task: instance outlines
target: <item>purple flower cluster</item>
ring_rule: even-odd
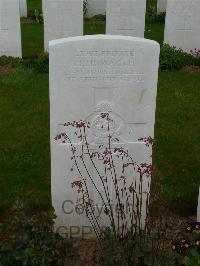
[[[195,48],[193,51],[191,48],[190,53],[195,57],[200,58],[200,49]]]

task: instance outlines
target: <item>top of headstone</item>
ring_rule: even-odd
[[[115,35],[83,35],[85,36],[80,36],[65,38],[53,40],[49,42],[49,47],[56,45],[62,44],[65,43],[78,41],[93,40],[101,40],[99,39],[106,40],[124,40],[137,42],[153,44],[158,46],[158,48],[160,47],[159,43],[153,40],[151,40],[143,38],[127,36]]]

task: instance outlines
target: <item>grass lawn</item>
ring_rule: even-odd
[[[196,212],[198,193],[198,187],[200,184],[200,129],[199,117],[200,111],[200,73],[189,73],[181,71],[169,71],[159,73],[156,120],[155,137],[157,142],[155,152],[156,161],[166,178],[164,184],[161,188],[169,201],[178,209],[184,213],[187,212]],[[168,163],[171,170],[167,171],[163,169]]]
[[[48,74],[37,74],[25,69],[16,68],[14,72],[7,75],[0,76],[0,110],[1,114],[0,123],[0,157],[0,174],[1,182],[0,209],[4,211],[18,203],[23,203],[26,210],[33,212],[49,208],[51,195],[50,188],[50,162],[49,139],[49,109]],[[164,194],[175,210],[195,213],[197,203],[198,189],[200,182],[200,133],[199,115],[200,111],[200,73],[192,73],[180,71],[159,72],[155,136],[157,141],[154,154],[156,162],[163,171],[166,177],[161,187]],[[36,57],[43,51],[43,24],[22,24],[23,57],[29,58]],[[164,24],[146,24],[145,37],[162,43]],[[84,25],[84,34],[105,33],[105,24],[99,24],[93,25],[88,23]],[[35,0],[28,0],[29,11],[35,9],[39,2]],[[164,170],[167,164],[170,171]]]
[[[2,77],[0,77],[0,88],[1,98],[0,103],[1,119],[0,142],[1,158],[0,162],[1,174],[1,207],[4,209],[14,205],[17,200],[27,203],[27,209],[32,210],[34,207],[45,208],[50,205],[50,177],[49,134],[49,114],[48,91],[48,75],[40,75],[27,71],[18,69],[16,73]]]
[[[29,15],[33,15],[36,9],[37,10],[41,12],[42,12],[42,0],[27,0],[28,9],[28,13]]]
[[[24,24],[26,23],[22,24],[21,23],[22,41],[22,50],[23,58],[30,58],[37,57],[39,54],[43,52],[44,46],[44,34],[43,25],[41,24],[31,23],[33,24]]]

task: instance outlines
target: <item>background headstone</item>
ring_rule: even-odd
[[[157,13],[161,13],[166,12],[167,0],[157,0]]]
[[[144,162],[151,163],[151,148],[147,148],[143,141],[138,141],[140,137],[154,136],[154,129],[158,73],[159,55],[159,44],[153,41],[143,39],[124,36],[98,35],[92,35],[51,41],[49,46],[50,62],[50,97],[51,153],[52,202],[57,216],[55,223],[55,227],[57,231],[70,234],[70,228],[78,228],[77,234],[81,235],[84,226],[91,226],[84,214],[80,215],[76,213],[75,208],[77,200],[77,196],[71,184],[78,178],[79,174],[75,171],[71,172],[72,163],[71,158],[71,148],[69,144],[65,143],[57,143],[53,138],[67,128],[62,125],[69,121],[78,121],[81,119],[91,122],[91,126],[89,138],[94,150],[99,150],[99,143],[103,143],[105,136],[98,123],[99,113],[109,111],[113,121],[113,139],[116,135],[119,142],[111,143],[115,147],[121,147],[128,148],[131,155],[134,155],[134,159],[140,163]],[[102,225],[109,226],[108,219],[103,211],[100,221]],[[131,183],[137,181],[138,182],[138,175],[135,181],[132,174],[128,173],[127,182]],[[102,204],[101,199],[94,194],[93,196],[96,204],[101,208]],[[142,213],[142,220],[144,225],[146,210],[144,203]],[[93,174],[94,179],[97,180],[96,172],[89,163],[90,170]],[[143,186],[144,191],[148,191],[149,187],[145,180]],[[79,142],[72,140],[77,150],[80,148]],[[95,181],[100,190],[102,186],[99,181]],[[83,166],[79,168],[84,171]],[[91,185],[91,192],[94,187]],[[117,202],[113,202],[114,207]],[[146,197],[146,193],[142,196]]]
[[[20,57],[22,56],[21,45],[21,36],[20,17],[19,4],[19,0],[14,0],[10,1],[6,0],[0,0],[0,56],[5,55],[7,56]]]
[[[19,4],[20,2],[20,16],[23,17],[27,17],[27,1],[25,0],[20,0]]]
[[[87,12],[86,16],[88,17],[92,17],[96,15],[103,14],[103,16],[106,12],[106,0],[88,0],[87,3]]]
[[[177,48],[181,48],[184,52],[190,52],[190,50],[194,50],[195,48],[200,49],[200,0],[168,0],[167,4],[167,8],[165,25],[164,42],[168,44]]]
[[[145,25],[146,0],[107,0],[106,17],[106,33],[109,34],[121,35],[139,37],[144,37]]]
[[[83,0],[43,0],[43,5],[44,27],[44,38],[45,50],[49,51],[48,50],[48,45],[49,41],[61,38],[83,35]]]

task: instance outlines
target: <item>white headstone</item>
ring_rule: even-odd
[[[194,50],[195,48],[200,49],[200,0],[168,0],[167,7],[165,26],[164,42],[168,44],[177,48],[181,48],[184,52],[190,52],[190,50]]]
[[[44,38],[45,50],[49,51],[48,50],[48,45],[49,41],[61,38],[77,36],[83,35],[83,0],[43,0],[43,5],[44,27]]]
[[[84,120],[90,122],[88,141],[94,151],[100,151],[99,145],[105,141],[106,135],[100,117],[100,113],[109,112],[112,122],[111,128],[113,141],[112,147],[122,147],[127,149],[137,163],[151,163],[151,147],[147,148],[144,141],[138,141],[138,139],[149,136],[154,137],[154,129],[158,73],[159,55],[159,44],[153,41],[144,39],[124,36],[104,35],[92,35],[51,41],[49,46],[50,62],[50,102],[51,146],[51,169],[52,203],[57,216],[55,223],[56,230],[63,233],[80,235],[84,233],[86,226],[91,226],[85,214],[78,214],[75,209],[77,202],[77,195],[71,184],[81,177],[77,171],[70,171],[73,163],[71,159],[72,153],[69,143],[59,143],[53,139],[57,135],[68,129],[64,127],[64,122]],[[149,189],[150,178],[143,181],[143,189],[142,226],[144,226],[146,211],[146,193]],[[89,187],[96,209],[102,210],[102,201],[94,187],[91,183]],[[97,187],[102,191],[103,187],[96,172],[91,164],[90,159],[86,158],[88,168]],[[138,187],[138,175],[127,171],[127,185],[136,182]],[[97,212],[101,226],[110,226],[108,219],[103,210],[101,214]],[[72,136],[72,141],[77,150],[81,149],[80,141]],[[112,182],[108,177],[108,188],[114,193]],[[105,168],[101,163],[99,170],[103,176]],[[80,165],[80,169],[87,179],[84,167]],[[114,210],[116,206],[116,201],[112,196]],[[116,167],[122,167],[121,163]]]
[[[198,200],[197,213],[197,222],[200,222],[200,186],[199,189],[199,195]]]
[[[109,34],[121,35],[137,37],[144,37],[145,25],[145,16],[146,4],[146,0],[107,0],[106,17],[106,33]]]
[[[158,0],[157,3],[157,13],[162,13],[166,12],[167,0]]]
[[[0,56],[5,55],[7,56],[20,57],[22,56],[21,45],[21,34],[20,21],[19,0],[0,0]]]
[[[92,17],[96,15],[103,14],[103,16],[106,12],[106,0],[87,0],[87,11],[86,16],[88,17]]]
[[[27,17],[27,4],[26,0],[20,0],[20,16],[23,17]]]

